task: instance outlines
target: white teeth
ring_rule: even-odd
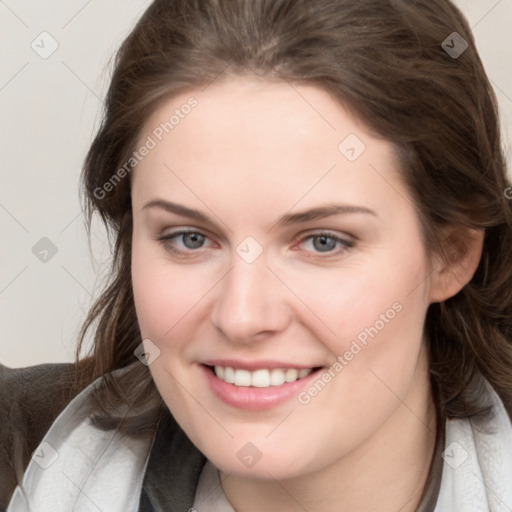
[[[222,379],[224,378],[224,368],[220,366],[216,366],[214,367],[215,373],[220,379]]]
[[[235,373],[234,369],[230,367],[226,367],[224,370],[224,376],[222,377],[221,378],[218,374],[217,376],[222,379],[226,382],[230,383],[234,383],[235,379]]]
[[[270,370],[266,369],[260,369],[253,372],[243,369],[236,369],[229,367],[215,366],[214,370],[217,377],[225,382],[240,386],[248,387],[249,386],[264,388],[272,386],[278,386],[287,383],[293,382],[308,375],[312,372],[312,368],[300,369],[274,369]]]
[[[234,384],[237,386],[250,386],[251,384],[251,374],[252,373],[247,370],[241,369],[236,369],[235,371],[235,375]]]
[[[252,372],[251,381],[251,385],[255,387],[260,387],[262,388],[270,386],[270,372],[266,369],[260,369]]]
[[[298,370],[294,369],[287,369],[285,374],[285,378],[286,382],[294,382],[298,377]]]
[[[270,384],[274,386],[281,385],[285,383],[285,375],[283,371],[279,369],[273,369],[270,373]]]

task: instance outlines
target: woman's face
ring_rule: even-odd
[[[425,316],[433,291],[418,222],[411,198],[399,176],[391,144],[375,137],[326,92],[317,87],[234,78],[178,95],[161,106],[149,120],[139,140],[141,148],[132,183],[132,206],[134,219],[132,273],[136,311],[146,350],[151,354],[150,372],[170,411],[196,446],[223,471],[261,478],[286,478],[325,468],[351,454],[364,452],[374,443],[396,442],[396,434],[405,424],[417,428],[421,420],[414,417],[428,395],[427,358],[422,337]]]

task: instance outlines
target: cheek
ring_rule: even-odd
[[[187,411],[189,406],[181,393],[179,382],[185,381],[182,364],[193,359],[187,357],[188,341],[194,325],[191,309],[206,291],[190,284],[203,281],[195,278],[192,271],[179,271],[165,259],[165,255],[154,255],[157,251],[148,244],[134,243],[132,254],[132,283],[136,313],[142,339],[149,339],[160,349],[160,357],[156,358],[149,368],[154,381],[167,406],[174,411]],[[194,429],[194,425],[188,425],[189,430]]]
[[[173,271],[170,265],[166,262],[164,257],[155,255],[156,251],[150,247],[148,243],[135,242],[133,246],[132,259],[132,282],[136,311],[142,338],[148,338],[160,345],[166,335],[170,335],[174,326],[178,322],[179,318],[185,315],[187,306],[197,293],[197,287],[191,286],[190,277],[186,273]]]
[[[164,361],[168,370],[178,375],[188,363],[194,363],[198,353],[194,353],[194,340],[198,338],[197,330],[206,326],[212,291],[219,278],[219,272],[200,264],[199,265],[187,264],[180,265],[171,262],[165,252],[145,242],[134,244],[132,254],[132,283],[136,313],[142,339],[149,338],[159,349],[164,357],[150,368],[153,374]]]
[[[421,297],[422,287],[418,285],[424,277],[424,263],[421,251],[411,247],[407,255],[388,252],[378,257],[374,255],[359,259],[357,264],[326,268],[308,265],[297,268],[276,267],[281,278],[293,290],[291,314],[329,348],[333,354],[339,355],[350,349],[352,340],[358,340],[363,344],[376,338],[375,331],[383,339],[382,333],[402,329],[405,336],[410,329],[420,325],[426,310],[426,301]],[[161,343],[170,338],[176,339],[176,333],[184,330],[193,316],[196,327],[209,299],[205,296],[216,294],[212,288],[219,279],[219,267],[214,269],[202,264],[171,264],[163,251],[157,250],[149,243],[141,242],[133,244],[132,263],[132,280],[137,315],[142,336]],[[396,312],[398,308],[406,310],[405,314]]]
[[[418,286],[424,277],[422,253],[410,251],[409,257],[415,261],[415,265],[394,261],[391,266],[392,258],[379,264],[350,269],[345,274],[341,271],[335,279],[327,277],[315,281],[307,280],[299,291],[301,298],[322,319],[313,324],[318,326],[317,337],[328,349],[332,358],[327,384],[315,381],[298,399],[314,419],[314,423],[329,426],[329,431],[338,444],[341,451],[349,449],[355,438],[362,440],[389,417],[399,404],[397,397],[405,397],[414,380],[422,345],[423,323],[428,304],[425,298],[425,284]],[[304,419],[304,436],[309,435],[310,422]],[[341,417],[339,411],[345,411]]]
[[[308,326],[317,326],[316,336],[329,351],[332,363],[329,384],[316,383],[300,397],[302,404],[312,403],[316,417],[326,424],[342,429],[344,423],[351,426],[346,432],[359,429],[361,435],[370,432],[358,426],[361,418],[366,418],[366,428],[371,430],[372,426],[382,423],[397,404],[396,396],[404,396],[413,381],[421,351],[424,319],[428,306],[425,276],[426,266],[421,244],[411,247],[405,256],[398,249],[354,266],[323,274],[317,272],[317,279],[302,279],[301,285],[297,279],[297,294],[319,318]],[[345,417],[341,425],[332,409],[348,411],[355,424]],[[338,404],[333,409],[325,404]]]
[[[312,269],[310,273],[305,272],[285,275],[284,279],[290,286],[309,312],[307,316],[307,327],[313,330],[317,338],[327,345],[331,353],[339,355],[350,349],[352,341],[357,340],[363,346],[373,340],[391,337],[397,341],[409,337],[414,333],[417,339],[422,326],[428,303],[426,299],[425,287],[421,285],[425,273],[423,254],[419,251],[415,254],[412,250],[405,258],[397,259],[397,254],[390,253],[377,257],[373,256],[359,260],[357,264],[343,266],[337,269]]]

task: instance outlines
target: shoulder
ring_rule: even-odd
[[[4,510],[17,483],[17,479],[21,478],[32,454],[57,416],[81,389],[76,383],[76,366],[71,363],[59,363],[57,364],[44,364],[22,368],[9,368],[0,364],[0,511]]]

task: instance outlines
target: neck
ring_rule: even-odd
[[[406,396],[392,415],[377,432],[355,449],[320,471],[285,480],[252,480],[234,475],[222,475],[222,485],[227,498],[237,512],[254,512],[263,510],[267,512],[316,510],[314,512],[331,512],[335,510],[349,510],[353,512],[381,512],[385,503],[385,510],[399,510],[403,512],[415,512],[423,497],[435,448],[437,415],[427,369],[419,374]]]

